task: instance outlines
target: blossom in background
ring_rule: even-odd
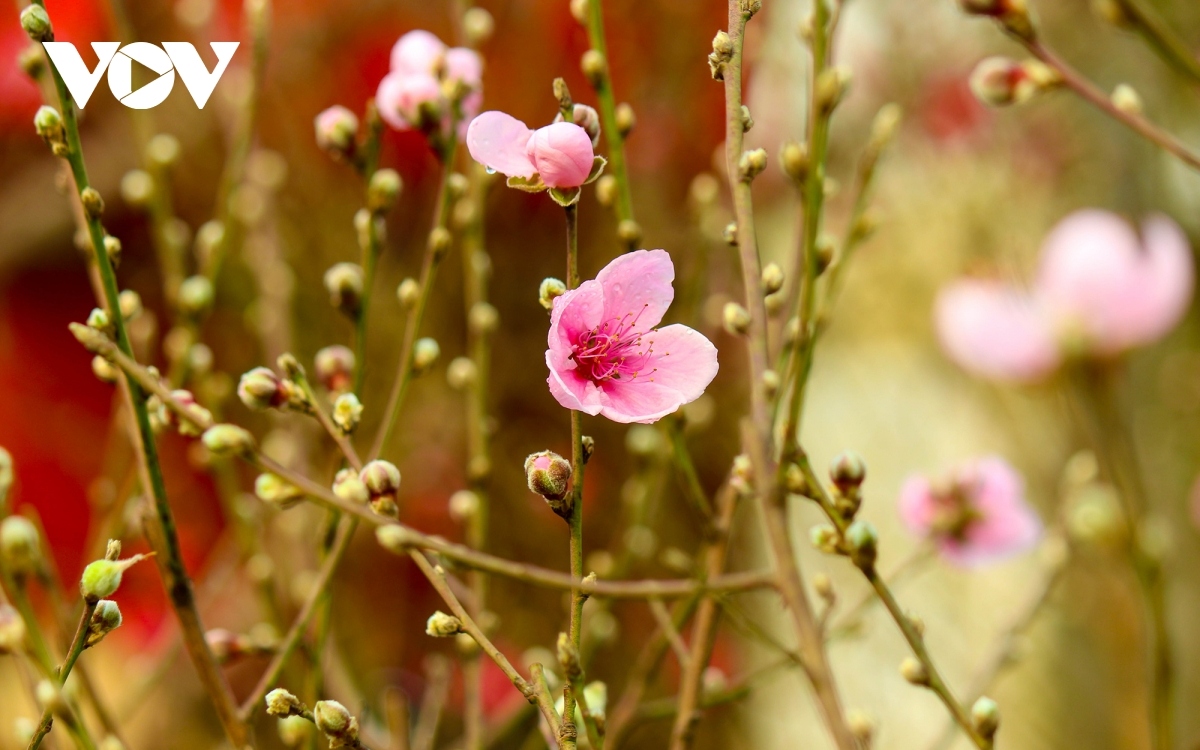
[[[473,158],[486,167],[509,177],[509,186],[535,192],[547,189],[571,191],[597,178],[605,163],[604,158],[595,156],[591,137],[584,128],[572,122],[556,122],[533,131],[522,122],[503,112],[489,111],[478,116],[470,123],[466,138],[468,150]]]
[[[1040,380],[1056,371],[1068,355],[1110,357],[1160,339],[1180,321],[1190,304],[1194,283],[1193,261],[1186,236],[1174,222],[1160,215],[1146,221],[1141,239],[1124,220],[1111,213],[1095,209],[1076,212],[1060,222],[1044,240],[1038,275],[1029,291],[998,281],[967,279],[954,282],[940,293],[936,308],[936,323],[941,342],[948,355],[967,370],[986,378],[1025,382]]]
[[[1001,559],[1031,548],[1041,536],[1042,525],[1037,515],[1025,501],[1023,480],[1014,468],[1001,458],[990,456],[968,462],[956,468],[944,480],[932,481],[923,475],[915,475],[906,480],[899,495],[899,511],[904,524],[914,533],[932,540],[943,557],[958,565],[973,566]]]
[[[477,113],[482,101],[481,91],[483,62],[476,51],[465,48],[449,48],[437,37],[428,31],[416,30],[404,34],[393,47],[390,57],[390,71],[379,84],[376,101],[381,117],[396,130],[434,130],[457,118],[452,110],[458,97],[461,108],[461,123],[469,122]]]
[[[624,423],[652,423],[699,397],[718,372],[717,349],[704,335],[678,323],[655,330],[673,299],[674,267],[669,255],[663,250],[642,250],[619,256],[594,278],[554,299],[546,356],[550,391],[562,406]]]

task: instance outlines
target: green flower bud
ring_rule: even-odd
[[[206,448],[215,456],[224,457],[251,454],[255,448],[255,442],[251,434],[243,428],[230,424],[218,424],[206,430],[202,437],[202,441]]]
[[[267,713],[272,716],[283,717],[298,715],[304,710],[303,705],[296,696],[284,689],[278,688],[267,693],[264,699],[267,707]]]
[[[35,130],[44,141],[53,148],[60,144],[65,150],[66,145],[64,124],[59,112],[52,107],[44,105],[38,109],[34,119]]]
[[[364,285],[363,270],[358,264],[343,262],[334,265],[327,270],[324,276],[324,284],[330,295],[331,304],[346,314],[352,317],[358,315]]]
[[[124,571],[147,557],[143,555],[136,555],[124,560],[114,560],[101,559],[88,564],[82,574],[80,584],[81,592],[85,600],[94,601],[107,598],[113,595],[120,585]]]
[[[304,493],[298,488],[275,474],[267,472],[259,475],[255,482],[255,494],[261,500],[282,510],[293,507],[303,499]]]
[[[54,37],[52,24],[45,8],[35,4],[31,4],[23,10],[20,16],[21,25],[23,29],[33,41],[38,42],[52,41]]]
[[[32,522],[22,516],[13,515],[6,518],[0,524],[0,562],[8,575],[19,577],[35,573],[41,565],[40,537],[37,529]]]
[[[197,318],[203,315],[211,308],[214,298],[214,290],[212,282],[206,277],[201,275],[195,275],[186,279],[181,283],[178,294],[178,300],[180,311],[185,315],[192,318]]]
[[[573,471],[571,463],[559,455],[550,451],[542,451],[528,456],[524,464],[528,486],[531,492],[541,495],[555,512],[563,515],[571,510],[564,501],[567,496]]]
[[[542,307],[548,311],[553,310],[553,303],[554,299],[564,294],[567,290],[565,283],[557,278],[549,277],[543,280],[539,287],[539,302]]]
[[[419,300],[420,294],[420,287],[417,281],[412,278],[406,278],[397,286],[397,297],[401,305],[406,311],[410,311],[415,308]]]
[[[355,717],[351,716],[347,709],[337,701],[327,700],[317,702],[313,708],[314,722],[318,730],[330,738],[330,747],[337,747],[346,746],[347,741],[353,742],[358,737],[358,723]]]
[[[1000,720],[998,706],[995,701],[988,697],[982,695],[973,705],[971,711],[971,722],[976,731],[986,739],[991,739],[996,733]]]
[[[428,618],[427,622],[426,633],[433,637],[452,637],[462,632],[462,624],[459,618],[444,613],[440,611],[437,611]]]
[[[867,570],[872,568],[876,560],[878,537],[873,525],[866,521],[856,520],[846,529],[845,538],[848,545],[851,559],[860,569]]]
[[[97,604],[89,621],[85,643],[85,647],[92,647],[99,643],[104,637],[122,624],[122,615],[116,602],[108,599],[101,599]]]
[[[397,201],[403,186],[402,179],[394,169],[380,169],[373,174],[370,180],[367,193],[367,206],[372,212],[379,213],[385,212],[391,209]]]

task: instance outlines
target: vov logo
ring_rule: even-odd
[[[173,89],[177,72],[199,109],[204,107],[239,46],[239,42],[210,42],[217,59],[217,64],[210,72],[192,43],[166,41],[160,46],[144,42],[136,42],[121,47],[119,42],[92,42],[91,46],[99,60],[94,70],[89,71],[74,44],[66,42],[42,42],[49,58],[63,79],[72,97],[81,109],[86,106],[106,69],[108,84],[114,96],[126,106],[135,109],[149,109],[162,103]],[[134,91],[132,79],[134,61],[157,74],[158,78]]]

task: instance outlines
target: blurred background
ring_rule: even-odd
[[[904,477],[985,453],[1000,453],[1024,472],[1031,501],[1049,525],[1067,514],[1064,486],[1091,477],[1084,444],[1057,389],[1001,389],[969,378],[940,354],[930,315],[938,287],[967,271],[1029,278],[1041,236],[1068,211],[1092,205],[1135,217],[1163,211],[1200,239],[1200,178],[1066,93],[1010,110],[987,110],[972,97],[966,81],[976,61],[992,53],[1019,53],[993,25],[962,17],[952,0],[852,0],[847,5],[834,54],[855,73],[852,91],[833,121],[830,223],[840,233],[849,213],[854,164],[880,105],[899,102],[905,122],[880,171],[875,199],[881,227],[855,258],[815,366],[804,435],[815,466],[852,447],[870,466],[863,514],[881,530],[880,567],[887,572],[920,551],[896,519],[895,496]],[[212,354],[201,401],[226,399],[225,418],[251,428],[269,453],[322,474],[330,467],[313,427],[297,415],[254,415],[228,394],[240,373],[291,350],[306,364],[320,347],[350,342],[351,324],[331,307],[321,277],[332,263],[359,259],[352,218],[363,202],[359,177],[317,149],[312,118],[333,103],[360,112],[387,69],[389,49],[402,32],[421,27],[453,40],[452,2],[276,0],[254,147],[235,208],[248,230],[222,279],[201,339]],[[31,127],[41,94],[15,61],[28,45],[12,3],[0,9],[0,439],[17,466],[13,505],[41,517],[63,580],[72,581],[113,528],[137,551],[139,531],[125,513],[129,456],[116,391],[93,376],[89,356],[66,331],[94,306],[60,167]],[[714,33],[726,24],[724,2],[605,1],[613,88],[638,114],[627,148],[643,245],[668,249],[677,265],[677,298],[670,317],[702,329],[720,349],[721,371],[706,397],[689,408],[688,436],[706,489],[717,487],[738,447],[737,421],[745,409],[743,346],[719,327],[722,305],[741,294],[736,253],[720,239],[729,211],[723,182],[715,202],[702,174],[721,175],[724,97],[704,64]],[[1081,549],[1015,650],[1019,658],[987,690],[1003,707],[1003,748],[1149,748],[1143,634],[1136,590],[1124,566],[1095,544]],[[547,319],[536,298],[542,277],[563,275],[562,212],[548,200],[496,185],[485,204],[492,301],[500,315],[488,396],[494,420],[489,549],[497,555],[567,569],[564,525],[524,486],[522,459],[541,448],[569,453],[568,417],[546,391],[543,355]],[[121,197],[122,176],[142,164],[147,135],[170,132],[184,147],[170,179],[175,238],[185,244],[209,218],[248,76],[245,44],[201,113],[180,86],[159,108],[139,113],[119,105],[101,83],[83,118],[84,148],[94,183],[107,199],[106,225],[124,244],[120,284],[139,293],[145,306],[135,330],[143,361],[162,363],[165,334],[162,282],[147,214]],[[1128,359],[1120,387],[1153,501],[1153,528],[1167,546],[1168,613],[1176,648],[1175,723],[1179,749],[1200,744],[1200,634],[1200,557],[1190,494],[1200,449],[1200,331],[1193,313],[1167,340]],[[161,437],[169,491],[207,625],[245,633],[269,619],[254,599],[257,579],[293,613],[316,566],[324,514],[308,506],[280,514],[248,496],[254,475],[240,466],[222,492],[186,438]],[[353,709],[390,686],[416,705],[429,682],[428,656],[453,648],[422,633],[439,600],[408,561],[387,555],[362,531],[333,587],[331,692]],[[221,744],[220,730],[186,658],[152,566],[131,570],[119,595],[126,624],[86,657],[125,725],[130,747],[209,748]],[[699,538],[663,444],[598,418],[584,421],[597,446],[586,490],[586,547],[631,560],[628,576],[679,576]],[[445,364],[466,350],[462,259],[453,251],[441,269],[424,332],[442,345],[440,364],[415,383],[386,456],[402,470],[401,519],[424,531],[462,538],[446,500],[467,483],[463,396],[446,385]],[[808,3],[768,0],[748,32],[748,102],[756,123],[747,140],[772,154],[772,167],[754,184],[762,255],[789,268],[800,230],[797,196],[774,160],[784,140],[804,137],[808,52],[797,34]],[[1034,553],[984,570],[963,571],[926,558],[897,585],[901,601],[924,619],[931,650],[951,685],[966,693],[998,637],[1045,578],[1045,556]],[[588,39],[563,0],[488,0],[496,32],[483,46],[485,109],[502,109],[536,126],[553,118],[552,78],[564,76],[579,102],[596,103],[578,65]],[[759,669],[778,659],[763,637],[729,624],[719,636],[713,681],[758,675],[742,699],[710,710],[700,728],[699,747],[829,747],[802,676],[794,669]],[[391,215],[372,306],[365,389],[365,434],[372,434],[399,355],[402,315],[392,290],[418,269],[436,193],[438,164],[419,134],[386,131],[381,162],[401,172],[406,190]],[[1085,0],[1036,3],[1046,39],[1104,89],[1128,82],[1143,96],[1149,116],[1188,142],[1200,143],[1200,92],[1161,63],[1139,39],[1098,19]],[[896,668],[908,651],[891,621],[868,606],[857,627],[830,647],[847,703],[878,721],[877,748],[934,748],[948,722],[932,695],[905,685]],[[238,0],[142,0],[126,3],[126,22],[103,0],[46,0],[59,39],[77,44],[120,38],[124,26],[140,41],[244,39]],[[566,600],[555,593],[496,578],[488,598],[498,617],[497,643],[517,661],[532,648],[550,648],[566,617]],[[625,669],[655,625],[642,603],[589,612],[593,677],[619,695]],[[587,190],[580,209],[583,276],[591,277],[618,252],[614,220]],[[15,721],[36,715],[10,658],[0,662],[0,747],[17,747]],[[260,528],[274,566],[246,573],[227,528],[229,513],[242,513]],[[822,557],[804,542],[803,571],[828,573],[845,603],[865,594],[859,575],[842,559]],[[1193,48],[1200,47],[1200,6],[1190,0],[1152,3]],[[484,687],[489,718],[500,723],[525,702],[490,666]],[[746,597],[746,609],[781,641],[791,637],[773,597]],[[627,747],[664,747],[671,722],[651,717],[632,728]],[[227,668],[237,694],[247,693],[267,662],[251,657]],[[736,568],[762,563],[748,508]],[[455,677],[438,747],[452,747],[459,730]],[[677,670],[670,656],[649,697],[673,696]],[[795,533],[803,542],[818,513],[798,506]],[[527,730],[495,746],[536,747]],[[265,719],[258,734],[269,748],[279,741]]]

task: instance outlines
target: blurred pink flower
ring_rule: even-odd
[[[935,315],[939,337],[948,355],[966,369],[984,377],[1023,382],[1036,381],[1053,373],[1067,355],[1113,356],[1134,347],[1152,343],[1170,331],[1184,315],[1190,303],[1194,282],[1193,261],[1185,234],[1172,220],[1157,215],[1146,222],[1141,240],[1128,224],[1114,214],[1094,209],[1076,212],[1060,222],[1044,240],[1039,272],[1032,289],[1027,291],[995,281],[961,280],[950,285],[939,295]]]
[[[1041,536],[1042,526],[1040,519],[1025,501],[1023,480],[1013,467],[1000,457],[989,456],[966,463],[956,468],[946,480],[934,482],[922,475],[914,475],[907,480],[901,490],[898,503],[901,519],[912,532],[935,542],[942,556],[953,563],[969,567],[996,561],[1031,548]]]
[[[481,93],[483,62],[478,53],[468,48],[449,48],[431,32],[415,29],[403,35],[392,48],[390,60],[391,70],[380,83],[376,96],[376,102],[383,119],[396,130],[433,130],[438,126],[447,127],[450,119],[460,119],[460,132],[477,113],[482,101]],[[460,113],[453,112],[453,103],[447,97],[462,95]],[[444,82],[463,87],[458,91],[443,87]]]
[[[491,111],[480,115],[471,122],[466,137],[468,149],[475,160],[489,168],[510,177],[531,178],[536,174],[544,185],[551,188],[576,188],[586,182],[593,168],[594,156],[591,139],[583,128],[573,123],[559,122],[534,130],[529,129],[524,123],[503,112]]]
[[[669,255],[663,250],[643,250],[622,255],[610,263],[596,277],[554,299],[546,356],[549,389],[561,406],[624,423],[652,423],[699,397],[719,370],[716,347],[700,333],[678,323],[655,330],[673,299],[674,267]]]

